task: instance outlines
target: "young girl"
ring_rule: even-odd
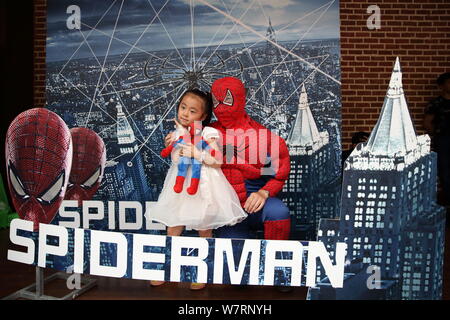
[[[219,137],[219,133],[216,129],[209,127],[204,127],[200,135],[207,143],[208,149],[200,150],[194,146],[194,137],[191,143],[179,143],[177,147],[172,150],[172,164],[166,176],[163,188],[156,204],[152,211],[151,219],[167,225],[167,236],[180,236],[185,227],[199,231],[199,237],[212,237],[212,230],[225,225],[233,225],[245,219],[247,215],[241,206],[236,193],[220,169],[221,163],[220,158],[217,154],[218,148],[216,141]],[[185,92],[181,97],[177,112],[178,118],[176,131],[171,135],[172,139],[166,140],[166,145],[179,138],[188,134],[188,128],[201,120],[203,126],[208,125],[212,115],[212,103],[210,95],[194,88]],[[189,191],[192,177],[192,164],[188,169],[180,185],[178,166],[179,157],[193,158],[201,163],[199,182],[195,193]],[[206,284],[192,283],[190,289],[195,290],[203,289]],[[153,286],[161,285],[165,281],[150,281]]]

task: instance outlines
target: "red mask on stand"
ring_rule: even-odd
[[[97,191],[100,186],[103,176],[106,160],[106,151],[104,143],[98,134],[91,130],[86,128],[72,128],[70,131],[72,136],[73,144],[73,156],[72,167],[70,175],[69,182],[65,198],[67,200],[77,200],[80,202],[84,200],[90,200]]]
[[[8,184],[14,206],[20,218],[34,222],[34,231],[38,231],[39,223],[50,223],[56,214],[64,198],[70,173],[72,158],[72,142],[70,132],[63,120],[56,114],[44,108],[34,108],[26,111],[18,115],[9,126],[7,133],[5,152],[7,169]]]

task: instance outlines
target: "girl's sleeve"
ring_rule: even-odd
[[[205,164],[209,165],[210,166],[220,166],[222,163],[222,159],[220,150],[218,145],[217,142],[220,138],[220,134],[219,131],[211,127],[205,127],[202,132],[202,137],[204,141],[208,144],[210,150],[208,151],[208,155],[206,156],[204,160]]]
[[[219,139],[220,137],[219,131],[211,127],[204,127],[203,132],[202,130],[202,135],[203,139],[207,141],[211,139]]]

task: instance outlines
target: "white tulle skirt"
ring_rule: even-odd
[[[167,226],[171,227],[176,226],[185,226],[190,229],[199,230],[215,229],[227,225],[233,225],[240,222],[245,219],[247,215],[240,204],[237,194],[223,174],[220,168],[214,168],[203,165],[201,169],[201,176],[198,190],[196,194],[192,195],[188,194],[186,190],[190,185],[191,181],[191,169],[189,166],[182,193],[175,193],[173,189],[177,174],[177,163],[173,162],[167,173],[163,188],[157,202],[149,214],[151,220],[162,223]]]

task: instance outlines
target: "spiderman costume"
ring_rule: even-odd
[[[246,220],[234,226],[227,226],[218,229],[216,235],[220,237],[237,238],[248,238],[249,230],[264,227],[264,239],[288,240],[290,231],[290,214],[286,205],[276,196],[281,190],[290,173],[290,157],[285,141],[260,124],[249,117],[245,110],[245,99],[246,93],[243,83],[238,79],[231,77],[225,77],[214,82],[211,89],[213,101],[214,113],[218,121],[210,125],[220,132],[222,139],[221,143],[224,154],[224,162],[221,168],[223,173],[237,193],[242,207],[251,193],[261,190],[265,190],[269,196],[261,210],[248,216]],[[267,163],[271,164],[272,171],[269,177],[267,167]]]

